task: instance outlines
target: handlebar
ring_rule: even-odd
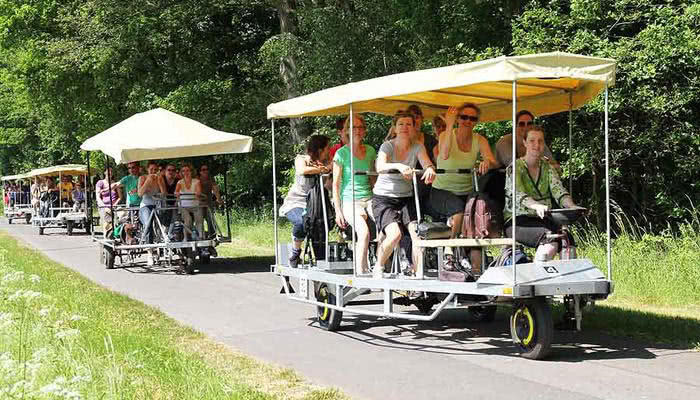
[[[394,169],[389,169],[391,170],[377,172],[373,171],[356,171],[354,175],[371,176],[377,176],[383,174],[401,174],[400,170]],[[473,171],[470,169],[435,169],[436,174],[469,174]],[[423,169],[412,169],[413,173],[420,174],[426,171]]]

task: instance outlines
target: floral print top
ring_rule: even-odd
[[[513,215],[517,216],[524,215],[537,216],[536,211],[526,206],[536,203],[544,204],[552,208],[553,200],[560,204],[562,199],[569,194],[563,185],[557,173],[551,165],[545,160],[539,160],[539,176],[536,182],[530,175],[525,161],[522,157],[515,161],[516,186],[517,202],[513,208],[513,195],[512,184],[513,164],[508,166],[506,172],[506,200],[504,212],[504,220],[507,221],[511,219]]]

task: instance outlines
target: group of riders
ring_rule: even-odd
[[[356,274],[371,274],[376,278],[385,277],[385,265],[397,247],[411,255],[403,274],[423,278],[423,252],[416,246],[418,217],[414,194],[413,173],[420,171],[416,187],[420,210],[436,221],[446,222],[451,229],[451,238],[458,238],[462,232],[462,224],[466,204],[475,191],[472,174],[453,171],[469,169],[481,176],[492,174],[489,194],[501,212],[496,213],[504,230],[491,233],[491,237],[514,236],[517,242],[536,249],[535,261],[551,260],[559,249],[559,243],[546,234],[558,231],[559,226],[546,215],[549,209],[560,207],[575,207],[574,201],[560,181],[560,167],[545,142],[544,128],[534,124],[535,115],[525,109],[516,114],[516,143],[517,159],[512,163],[512,134],[506,134],[497,142],[494,153],[486,138],[473,131],[482,113],[477,105],[467,102],[432,119],[433,135],[422,131],[423,114],[419,106],[414,105],[395,113],[387,136],[378,150],[365,143],[366,127],[364,117],[360,114],[337,120],[335,127],[341,141],[333,146],[327,136],[317,134],[309,137],[305,153],[295,158],[295,180],[278,213],[292,223],[293,247],[289,261],[292,267],[300,262],[302,244],[308,235],[304,224],[307,196],[315,181],[307,176],[315,174],[333,174],[324,184],[331,191],[336,223],[342,230],[351,227],[356,237]],[[473,248],[470,252],[471,271],[476,276],[481,275],[481,250]],[[369,243],[373,237],[378,242],[375,265],[370,268],[368,256]],[[448,266],[461,261],[455,259],[452,249],[445,248],[445,262]],[[356,174],[353,181],[351,164],[356,171],[376,172],[377,174]],[[514,217],[517,227],[514,234],[511,223]],[[514,191],[511,182],[514,173],[516,182]],[[515,191],[517,202],[513,202]]]
[[[222,201],[219,188],[210,175],[208,165],[202,163],[197,171],[190,163],[184,163],[179,167],[172,163],[159,163],[150,160],[146,165],[146,173],[142,173],[141,162],[131,162],[127,164],[128,174],[118,180],[114,179],[112,167],[106,167],[103,178],[96,183],[95,194],[105,236],[121,239],[126,244],[153,244],[156,231],[155,216],[166,229],[170,240],[195,240],[208,239],[216,235],[216,225],[212,211],[215,203],[220,205]],[[149,249],[147,255],[147,264],[153,265],[154,250]],[[207,231],[203,228],[206,219]],[[138,226],[139,235],[135,235]]]
[[[59,208],[68,209],[75,212],[84,210],[86,200],[84,176],[78,177],[75,179],[70,175],[64,175],[59,178],[54,176],[38,177],[34,177],[33,183],[30,186],[23,182],[19,181],[15,183],[6,183],[4,186],[4,201],[6,207],[21,206],[30,206],[35,210],[36,214],[47,218],[52,209],[59,211]]]

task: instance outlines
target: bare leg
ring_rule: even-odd
[[[374,267],[374,277],[380,277],[384,269],[384,265],[398,244],[402,236],[400,226],[395,222],[390,224],[384,229],[385,237],[378,245],[378,249],[377,262]]]
[[[557,253],[559,247],[557,243],[545,243],[538,246],[536,251],[535,258],[535,262],[540,262],[552,260]]]
[[[360,256],[358,266],[360,270],[356,273],[368,273],[368,258],[369,232],[369,228],[366,219],[363,217],[358,219],[355,229],[358,238],[357,245],[357,251],[359,258]]]
[[[416,227],[416,222],[411,222],[408,228],[410,235],[412,239],[412,246],[413,270],[416,277],[420,279],[424,279],[423,252],[423,248],[417,246],[417,241],[419,240]]]

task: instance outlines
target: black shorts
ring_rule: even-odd
[[[372,197],[372,209],[376,224],[379,232],[383,232],[386,227],[392,223],[396,222],[405,229],[412,222],[417,221],[417,215],[414,197],[402,197],[398,198],[376,195]]]
[[[546,234],[557,232],[561,227],[549,218],[540,219],[542,218],[530,216],[522,215],[516,217],[516,232],[515,237],[516,241],[528,247],[535,248],[540,244]],[[508,220],[505,225],[505,232],[507,237],[512,237],[512,220]]]
[[[457,195],[449,191],[440,189],[433,187],[430,196],[430,206],[433,218],[443,221],[456,214],[464,213],[465,208],[469,195]]]

